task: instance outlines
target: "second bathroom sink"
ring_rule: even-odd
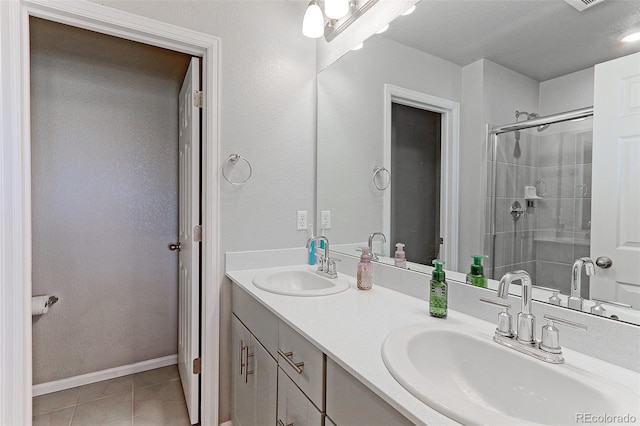
[[[315,272],[315,267],[310,266],[295,266],[267,272],[261,273],[255,276],[253,280],[253,284],[260,289],[277,294],[293,296],[321,296],[339,293],[348,289],[350,285],[348,280],[342,277],[332,279],[321,276]]]

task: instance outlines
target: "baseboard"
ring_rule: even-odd
[[[219,426],[232,426],[232,421],[226,421],[228,422],[221,423]]]
[[[50,393],[85,385],[101,381],[119,377],[167,366],[177,364],[177,354],[144,361],[136,363],[85,374],[58,380],[32,386],[33,397]]]

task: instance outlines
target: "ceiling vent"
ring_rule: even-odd
[[[582,11],[593,6],[601,3],[605,1],[606,0],[565,0],[567,3],[579,11]]]

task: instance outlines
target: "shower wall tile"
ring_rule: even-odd
[[[575,165],[576,149],[576,139],[575,134],[569,135],[556,134],[541,137],[539,142],[538,159],[538,166],[543,167],[569,165]]]
[[[522,246],[521,255],[521,261],[524,262],[536,261],[537,244],[534,232],[529,231],[521,233],[521,248]]]
[[[591,206],[592,208],[591,198],[585,198],[581,199],[575,199],[575,206],[574,227],[575,231],[590,231],[591,225]]]
[[[576,164],[583,164],[592,163],[593,134],[594,133],[590,130],[584,132],[578,133],[576,137]]]
[[[514,266],[513,270],[525,270],[530,276],[532,281],[536,286],[537,284],[536,268],[536,264],[535,260],[530,262],[524,262],[514,265],[512,266]]]
[[[554,229],[558,231],[572,230],[574,222],[574,214],[575,208],[573,198],[562,199],[556,198],[554,199],[546,199],[539,202],[538,214],[537,229]]]
[[[586,164],[580,164],[576,166],[575,179],[575,183],[574,194],[575,198],[591,198],[592,176],[592,166],[591,162]]]
[[[542,167],[538,169],[538,179],[541,191],[540,195],[549,198],[560,198],[573,197],[575,192],[575,182],[576,168],[573,164],[569,166],[562,166]]]
[[[589,257],[590,255],[590,249],[589,245],[577,244],[575,244],[574,249],[574,259],[577,259],[583,257]]]
[[[537,284],[541,286],[559,289],[561,293],[566,295],[570,294],[571,272],[571,266],[566,264],[538,260],[536,263],[536,270]]]
[[[574,253],[573,244],[553,241],[542,241],[538,240],[536,244],[536,248],[537,260],[568,264],[573,262],[574,258]]]

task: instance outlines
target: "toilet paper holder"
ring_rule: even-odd
[[[49,307],[56,303],[59,299],[58,297],[54,295],[55,296],[50,296],[48,300],[45,305],[47,307]]]

